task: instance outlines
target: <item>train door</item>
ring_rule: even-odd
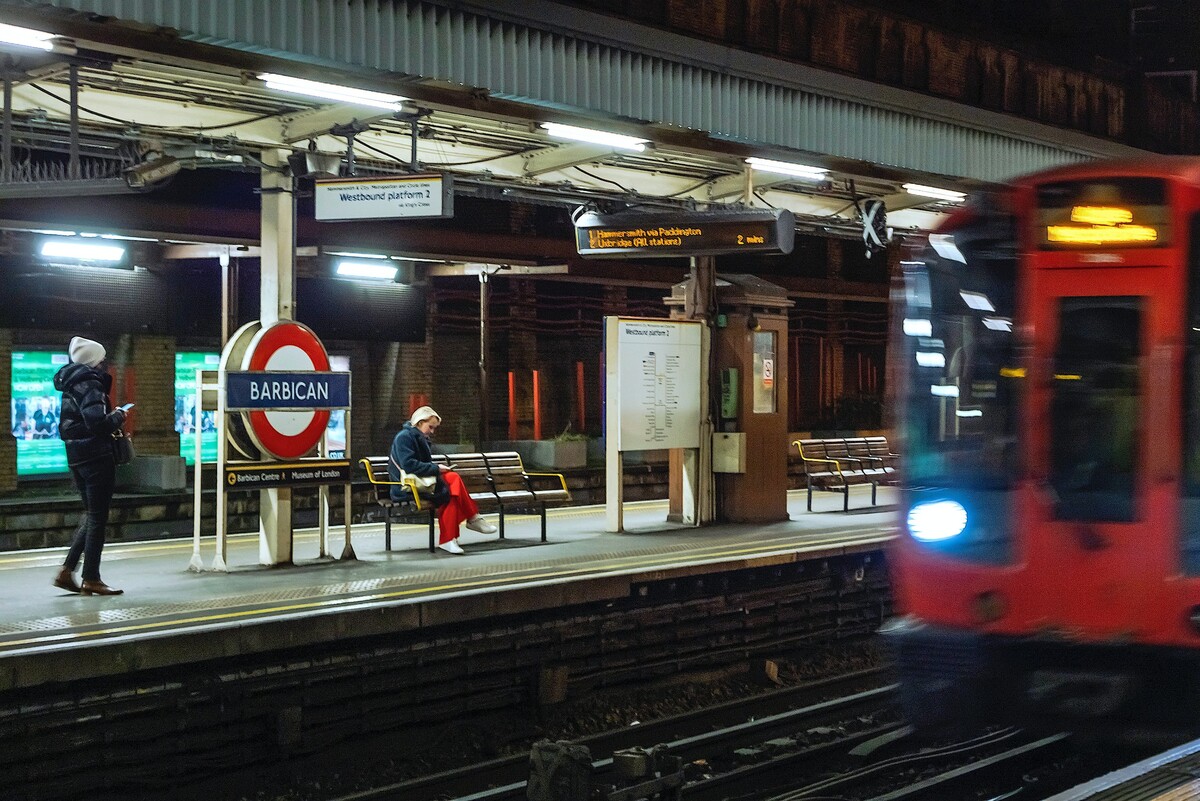
[[[1039,483],[1038,541],[1027,543],[1046,601],[1041,616],[1049,629],[1095,637],[1147,636],[1147,604],[1172,568],[1163,533],[1173,528],[1169,519],[1170,504],[1151,499],[1150,461],[1165,455],[1151,453],[1145,432],[1150,425],[1169,425],[1169,420],[1153,420],[1152,389],[1162,395],[1171,389],[1151,385],[1171,378],[1154,365],[1163,360],[1164,312],[1169,303],[1163,268],[1071,269],[1059,262],[1053,269],[1034,269],[1034,360],[1039,374],[1029,422],[1036,432]]]

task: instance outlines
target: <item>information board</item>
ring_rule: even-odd
[[[701,323],[688,321],[648,320],[608,317],[606,321],[606,374],[608,378],[606,397],[611,409],[615,405],[618,424],[616,433],[618,451],[631,451],[699,447],[701,412]]]
[[[794,249],[795,217],[787,209],[731,212],[625,212],[609,215],[588,212],[578,215],[574,220],[578,254],[591,257],[656,256],[663,257],[749,253],[788,254]]]

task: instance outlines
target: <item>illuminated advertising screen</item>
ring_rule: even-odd
[[[188,465],[194,465],[196,437],[200,437],[202,463],[217,462],[216,410],[205,410],[198,421],[196,414],[195,376],[197,370],[218,370],[220,355],[213,353],[191,352],[177,352],[175,358],[175,430],[180,434],[180,455],[184,457]]]
[[[346,455],[346,443],[345,410],[338,409],[330,411],[330,417],[327,429],[327,444],[330,456],[340,458]],[[330,355],[330,369],[335,372],[349,372],[349,356],[336,355]]]
[[[65,449],[58,435],[58,424],[61,396],[53,387],[53,377],[62,366],[68,363],[68,354],[34,351],[12,353],[12,372],[11,379],[12,399],[11,431],[17,442],[17,476],[32,476],[62,474],[68,471]]]

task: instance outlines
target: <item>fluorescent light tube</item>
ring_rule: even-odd
[[[907,192],[918,196],[927,197],[952,202],[962,202],[966,197],[965,193],[912,183],[907,183],[902,185]]]
[[[269,73],[265,73],[257,75],[269,88],[286,92],[359,105],[369,106],[399,111],[405,98],[401,96],[323,83]]]
[[[53,49],[53,39],[57,38],[56,34],[49,33],[7,24],[0,23],[0,43],[34,48],[49,51]]]
[[[125,254],[125,248],[119,246],[98,244],[68,240],[53,239],[43,242],[40,252],[42,256],[53,258],[64,258],[84,262],[94,262],[98,261],[111,262],[121,261]]]
[[[543,123],[541,127],[545,129],[550,136],[557,138],[598,144],[636,151],[644,151],[648,139],[616,134],[590,129],[555,123]]]
[[[751,165],[756,170],[805,178],[812,180],[822,180],[830,173],[828,169],[765,159],[757,157],[750,157],[746,159],[746,163]]]
[[[394,281],[399,268],[393,263],[363,262],[344,260],[337,264],[336,272],[339,276],[384,281]]]

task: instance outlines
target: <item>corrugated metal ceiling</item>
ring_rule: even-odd
[[[709,132],[713,137],[857,160],[930,174],[994,182],[1022,172],[1097,156],[1131,154],[1133,149],[912,94],[907,105],[898,91],[842,76],[814,81],[814,69],[742,53],[734,70],[728,50],[622,22],[599,26],[600,17],[539,2],[497,2],[486,12],[456,3],[366,0],[58,0],[51,5],[177,29],[188,40],[234,49],[275,55],[306,62],[348,65],[484,88],[494,96],[545,106],[574,108],[601,117],[619,117]],[[568,13],[590,18],[594,36],[579,31],[587,22],[565,26],[554,19]],[[35,0],[5,0],[0,5],[39,6]],[[713,55],[706,64],[704,47]]]

